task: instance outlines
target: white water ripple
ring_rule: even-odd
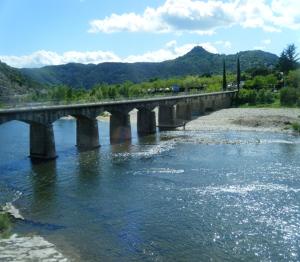
[[[262,191],[276,192],[279,191],[287,193],[291,192],[298,193],[300,192],[300,188],[294,188],[284,185],[270,183],[268,184],[257,184],[241,185],[237,185],[215,186],[209,186],[201,188],[197,187],[189,188],[185,188],[181,190],[186,191],[192,190],[199,194],[204,195],[210,194],[213,195],[228,193],[236,194],[245,195],[251,192]]]
[[[25,218],[21,215],[19,210],[11,203],[6,203],[2,208],[3,212],[7,213],[17,219],[25,220],[23,219]]]

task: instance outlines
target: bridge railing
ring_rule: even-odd
[[[140,99],[151,99],[178,96],[189,95],[206,94],[218,92],[222,91],[210,91],[200,90],[202,91],[186,92],[173,92],[161,94],[149,94],[141,96],[129,97],[105,98],[107,99],[96,99],[96,97],[92,97],[91,99],[67,100],[58,100],[36,101],[29,101],[25,98],[21,96],[10,97],[6,97],[0,96],[0,109],[28,108],[43,107],[61,105],[69,105],[90,104],[105,103],[118,102],[135,100]],[[229,91],[236,91],[234,90],[226,90]]]
[[[98,99],[95,97],[91,97],[91,99],[68,100],[56,100],[58,99],[43,101],[27,101],[28,97],[21,96],[3,97],[0,96],[0,108],[6,109],[11,108],[32,107],[36,107],[56,105],[68,105],[72,104],[73,105],[85,103],[105,103],[121,101],[127,101],[139,99],[156,98],[161,98],[173,96],[188,95],[196,94],[209,93],[204,91],[199,91],[195,92],[173,92],[161,94],[149,94],[140,96],[130,97],[118,97],[114,98]]]

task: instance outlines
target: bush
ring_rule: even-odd
[[[255,105],[257,100],[257,95],[256,91],[252,90],[245,89],[241,89],[238,96],[238,104],[245,104],[247,103],[251,105]]]
[[[274,98],[274,94],[269,90],[262,89],[260,90],[259,91],[257,95],[257,102],[261,104],[269,104],[273,103],[275,99]]]
[[[246,81],[245,80],[244,88],[249,89],[254,89],[258,90],[262,89],[271,88],[275,86],[277,82],[277,80],[275,76],[273,75],[268,75],[264,76],[258,75],[260,76],[255,76],[255,77]]]
[[[297,89],[288,87],[289,88],[283,88],[280,92],[280,101],[281,105],[291,106],[295,105],[298,99],[299,95]]]
[[[0,237],[5,237],[9,235],[9,232],[11,228],[11,222],[8,214],[4,213],[0,213]]]
[[[286,81],[288,86],[290,86],[296,88],[300,88],[300,69],[292,71],[290,71],[287,77],[287,80]]]
[[[292,122],[292,127],[295,132],[300,133],[300,123],[294,122],[293,124]]]

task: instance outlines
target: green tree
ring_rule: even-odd
[[[291,71],[290,71],[287,77],[286,82],[288,86],[296,88],[300,88],[300,69],[295,70]]]
[[[299,96],[299,93],[298,93],[296,88],[292,88],[286,87],[288,88],[281,89],[280,94],[280,103],[283,105],[291,106],[296,104],[297,101]]]
[[[240,89],[241,74],[240,67],[240,59],[238,54],[237,61],[237,88],[239,92]]]
[[[289,44],[282,52],[279,59],[278,63],[277,67],[278,66],[279,71],[281,71],[285,73],[287,73],[291,70],[292,70],[296,69],[299,65],[298,64],[298,55],[296,51],[296,46],[293,44]]]
[[[227,88],[226,72],[225,58],[223,58],[223,83],[222,87],[223,85],[223,90],[226,90]]]

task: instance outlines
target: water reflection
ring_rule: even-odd
[[[47,209],[50,212],[51,209],[55,207],[55,203],[54,199],[55,199],[56,190],[57,170],[56,161],[50,161],[46,162],[42,162],[38,163],[33,161],[31,165],[32,170],[30,178],[31,180],[33,197],[32,200],[33,201],[32,206],[32,211],[34,212],[39,210],[43,210]]]
[[[77,176],[77,189],[80,194],[89,195],[94,194],[94,191],[98,188],[99,184],[99,180],[102,173],[102,162],[100,149],[96,149],[91,151],[82,152],[77,155],[77,160],[78,166],[74,175]]]
[[[155,134],[151,135],[143,136],[140,136],[138,137],[138,141],[139,145],[150,145],[157,144],[159,141],[159,136]]]
[[[0,148],[0,202],[2,194],[5,202],[11,188],[21,191],[21,197],[15,203],[28,223],[27,232],[45,235],[64,252],[64,246],[59,239],[63,239],[75,250],[80,252],[81,261],[221,261],[263,260],[268,261],[299,261],[300,204],[300,154],[299,139],[291,136],[270,133],[236,132],[206,132],[178,131],[166,132],[139,138],[125,144],[111,145],[109,138],[109,125],[101,121],[101,147],[97,150],[79,153],[74,146],[74,123],[70,121],[56,125],[56,136],[59,156],[56,161],[37,164],[22,160],[24,140],[28,138],[16,135],[23,130],[12,128],[0,133],[5,140],[16,132],[15,141],[12,138],[10,147]],[[9,151],[17,161],[12,162]]]

